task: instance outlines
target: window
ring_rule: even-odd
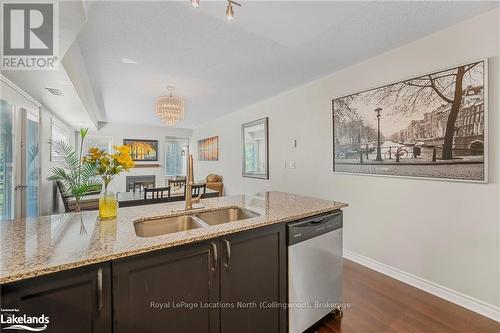
[[[179,177],[186,176],[187,170],[187,163],[186,159],[189,152],[189,140],[184,138],[167,138],[165,142],[165,176],[173,178]]]
[[[69,134],[64,125],[58,121],[54,118],[52,118],[51,121],[51,142],[63,141],[67,143],[69,142]],[[53,145],[51,145],[51,161],[56,161],[60,158],[54,150],[52,149]]]

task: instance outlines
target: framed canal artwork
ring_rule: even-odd
[[[205,138],[207,139],[198,140],[198,160],[203,161],[216,161],[218,160],[219,150],[219,140],[218,136],[213,136],[215,137]]]
[[[131,156],[134,161],[158,161],[158,140],[153,140],[131,139],[124,139],[122,144],[129,146],[131,149]]]
[[[487,60],[481,60],[430,73],[372,89],[336,98],[332,102],[333,124],[333,172],[341,173],[452,180],[457,181],[487,182],[488,135]]]

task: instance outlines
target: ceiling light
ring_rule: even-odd
[[[168,126],[173,126],[177,124],[180,120],[184,118],[185,111],[184,106],[184,99],[180,97],[173,96],[173,92],[175,88],[172,85],[166,88],[170,93],[167,95],[158,97],[155,110],[158,117],[164,121]]]
[[[230,1],[228,1],[228,3],[226,11],[226,17],[230,22],[234,17],[234,13],[232,5]]]
[[[241,7],[241,4],[238,3],[234,1],[228,0],[228,4],[226,10],[226,17],[229,21],[233,20],[234,16],[234,11],[232,6],[233,4]]]
[[[233,20],[234,16],[234,10],[232,5],[236,5],[240,7],[241,7],[241,4],[235,1],[229,0],[227,0],[226,17],[228,21],[229,21]],[[198,8],[200,5],[200,0],[191,0],[191,4],[193,8]]]

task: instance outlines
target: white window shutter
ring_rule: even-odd
[[[51,143],[61,141],[68,143],[69,141],[69,134],[68,132],[63,125],[54,118],[52,118],[51,121]],[[61,157],[54,151],[52,143],[51,145],[51,161],[56,161],[60,160]]]

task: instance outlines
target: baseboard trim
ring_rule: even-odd
[[[344,248],[343,258],[347,259],[369,268],[400,281],[439,297],[458,305],[482,315],[498,322],[500,322],[500,307],[495,306],[477,299],[422,278],[395,268],[372,259],[358,254]]]

